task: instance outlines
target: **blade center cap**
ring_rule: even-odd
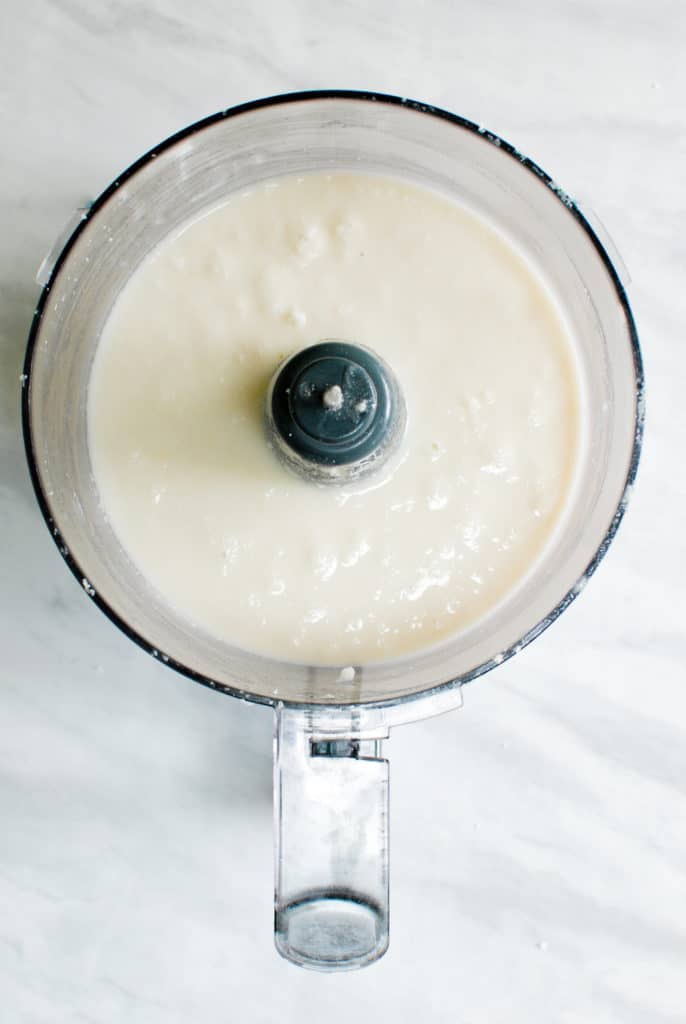
[[[307,435],[316,441],[326,444],[348,442],[361,438],[372,426],[377,412],[378,396],[372,378],[363,366],[343,356],[325,356],[314,361],[300,371],[292,384],[289,403],[294,420]]]

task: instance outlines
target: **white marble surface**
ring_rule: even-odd
[[[0,209],[1,452],[0,925],[0,1019],[7,1024],[160,1024],[318,1020],[432,1021],[453,1024],[626,1024],[663,1024],[686,1021],[686,671],[684,667],[684,527],[686,206],[684,201],[686,8],[680,0],[562,0],[482,3],[298,0],[285,2],[6,0],[0,68],[3,151]],[[270,712],[221,698],[162,668],[119,635],[84,596],[59,559],[33,503],[19,436],[17,381],[35,295],[34,270],[70,212],[142,151],[180,126],[224,106],[277,91],[327,86],[371,88],[407,94],[459,111],[511,139],[600,215],[628,265],[648,375],[648,432],[635,500],[612,551],[580,600],[529,650],[468,690],[463,711],[396,731],[387,747],[392,761],[392,944],[385,960],[363,972],[333,978],[296,969],[277,958],[271,942]]]

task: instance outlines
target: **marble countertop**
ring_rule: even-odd
[[[107,0],[7,0],[0,69],[4,161],[0,199],[0,522],[2,526],[0,645],[0,1015],[6,1024],[153,1024],[378,1020],[459,1024],[663,1024],[686,1020],[686,734],[684,474],[686,347],[685,63],[686,8],[680,0],[562,0],[482,3],[298,0],[256,3]],[[392,765],[392,939],[388,956],[366,971],[334,977],[299,970],[278,958],[271,943],[271,713],[197,687],[149,658],[110,626],[67,573],[41,520],[30,489],[19,432],[18,395],[23,348],[37,293],[35,270],[71,212],[144,150],[179,127],[219,108],[270,93],[328,86],[375,89],[408,95],[452,109],[497,131],[535,159],[602,221],[628,266],[648,379],[648,428],[635,498],[610,554],[580,600],[528,650],[467,690],[462,711],[395,731],[387,747]]]

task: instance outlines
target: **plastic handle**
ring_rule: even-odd
[[[276,711],[274,766],[275,850],[275,944],[281,955],[295,964],[324,971],[348,970],[361,967],[381,957],[388,947],[388,803],[389,763],[381,757],[381,743],[388,731],[365,731],[362,718],[347,714],[333,724],[330,718],[317,717],[317,712],[281,708]]]

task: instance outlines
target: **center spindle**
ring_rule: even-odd
[[[267,419],[276,448],[288,464],[307,477],[335,482],[343,482],[364,475],[380,466],[397,446],[403,434],[406,419],[404,401],[390,368],[370,349],[344,341],[323,341],[300,351],[285,362],[277,372],[270,388],[267,405]]]

